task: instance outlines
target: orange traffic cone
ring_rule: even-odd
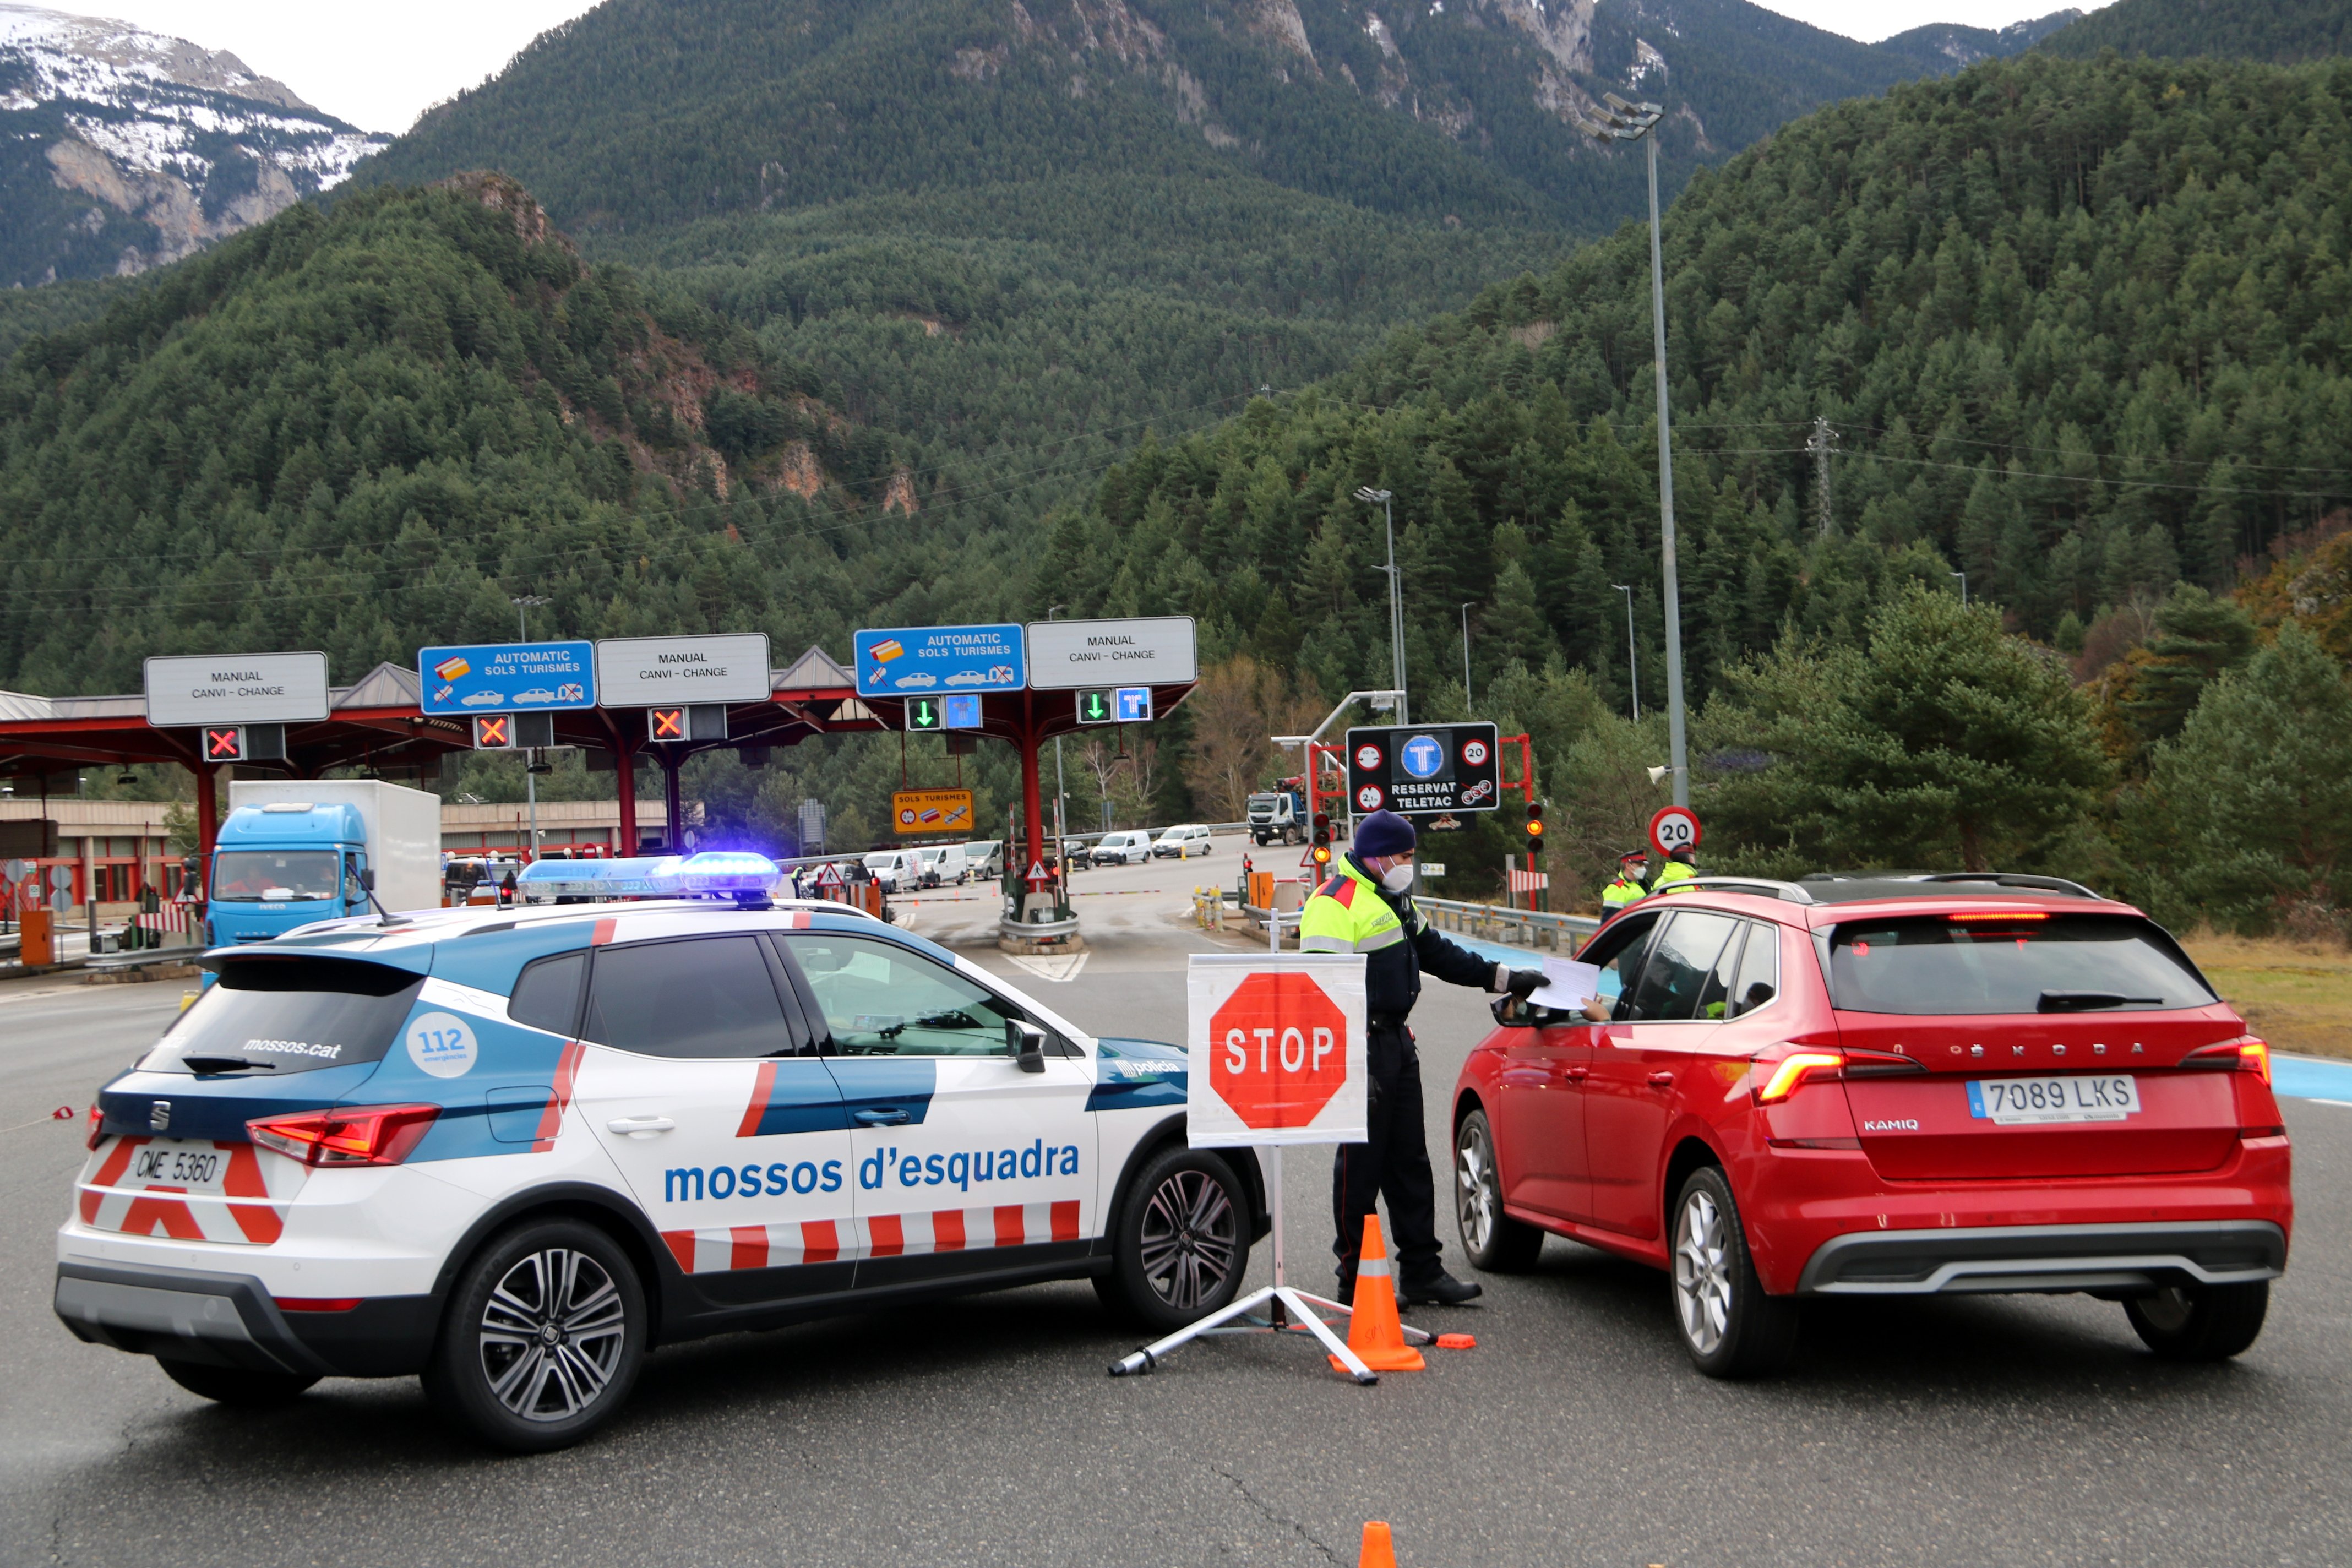
[[[1377,1214],[1366,1215],[1351,1310],[1349,1348],[1373,1372],[1424,1370],[1426,1363],[1421,1352],[1405,1342],[1398,1312],[1394,1284]],[[1347,1370],[1336,1357],[1330,1358],[1334,1370]]]
[[[1399,1568],[1394,1552],[1390,1525],[1384,1521],[1368,1521],[1364,1526],[1358,1568]]]

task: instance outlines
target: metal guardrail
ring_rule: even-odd
[[[1601,922],[1597,917],[1547,913],[1459,900],[1417,897],[1414,901],[1440,928],[1485,940],[1534,947],[1548,947],[1563,953],[1571,953]]]

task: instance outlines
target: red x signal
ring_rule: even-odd
[[[650,740],[658,741],[683,741],[687,739],[687,710],[681,707],[648,709]]]
[[[478,715],[473,720],[475,749],[512,749],[511,715]]]
[[[208,727],[205,730],[206,761],[215,763],[231,763],[242,761],[245,755],[245,732],[241,726]]]

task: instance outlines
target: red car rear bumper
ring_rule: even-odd
[[[1895,1183],[1879,1178],[1860,1151],[1770,1149],[1732,1163],[1750,1250],[1766,1289],[1771,1293],[1895,1294],[2009,1290],[2139,1290],[2154,1286],[2273,1278],[2284,1270],[2293,1216],[2288,1140],[2273,1136],[2242,1139],[2232,1158],[2214,1171],[2174,1175],[1963,1184]]]

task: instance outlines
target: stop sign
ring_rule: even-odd
[[[1248,975],[1210,1017],[1211,1085],[1245,1126],[1259,1131],[1303,1128],[1312,1121],[1347,1082],[1347,1017],[1316,981],[1304,973],[1261,973]]]

